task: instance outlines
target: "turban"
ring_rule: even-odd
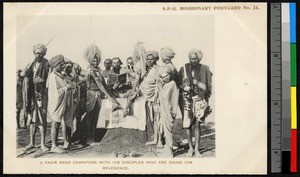
[[[40,50],[43,54],[44,56],[46,54],[47,50],[47,48],[42,44],[37,44],[33,46],[33,52],[34,54],[36,50]]]
[[[161,58],[166,59],[173,59],[175,55],[175,53],[172,48],[168,47],[165,47],[160,50]]]
[[[94,44],[92,44],[86,48],[83,55],[86,60],[91,64],[92,61],[95,57],[98,61],[99,63],[101,59],[101,52],[99,48]]]
[[[163,76],[167,74],[172,74],[172,69],[171,68],[166,66],[161,66],[163,67],[160,67],[158,71],[158,75]]]
[[[56,66],[63,61],[64,61],[64,56],[60,54],[57,55],[53,57],[52,58],[49,62],[49,64],[51,67],[55,67]]]
[[[146,55],[146,56],[151,55],[156,59],[158,60],[159,58],[159,53],[157,51],[151,50],[147,52]]]
[[[194,54],[200,59],[202,59],[203,55],[203,54],[200,50],[196,49],[192,49],[190,50],[188,56],[190,60],[193,54]]]

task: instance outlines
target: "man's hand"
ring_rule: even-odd
[[[71,83],[67,85],[67,87],[70,91],[70,89],[75,89],[76,87],[76,83],[75,82],[71,82]]]
[[[158,104],[153,104],[153,110],[156,112],[160,112],[160,105]]]
[[[115,104],[120,105],[120,103],[114,98],[110,96],[109,95],[108,100]]]
[[[120,82],[116,82],[113,87],[113,89],[117,89],[120,85]]]
[[[197,85],[198,83],[199,82],[195,79],[193,79],[193,84]]]
[[[42,78],[38,77],[37,77],[33,79],[33,83],[36,84],[43,83],[44,81]]]

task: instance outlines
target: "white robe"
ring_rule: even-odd
[[[61,122],[61,121],[65,114],[66,110],[67,95],[68,91],[67,87],[67,82],[66,82],[61,74],[56,72],[52,72],[49,76],[49,87],[48,91],[49,97],[48,106],[48,110],[52,120],[56,121],[57,122]]]

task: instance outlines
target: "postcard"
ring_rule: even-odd
[[[267,3],[4,3],[4,75],[3,160],[4,174],[267,174]],[[112,75],[121,75],[122,83],[110,80]]]

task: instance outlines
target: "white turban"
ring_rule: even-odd
[[[172,74],[172,69],[170,67],[166,66],[161,66],[163,67],[160,67],[158,71],[158,75],[164,76],[164,75],[168,74]]]
[[[192,49],[190,50],[188,56],[190,60],[192,56],[194,54],[200,59],[202,59],[203,55],[203,53],[198,49]]]
[[[165,47],[160,50],[161,58],[166,59],[173,59],[176,54],[175,53],[172,48],[168,47]]]
[[[101,52],[98,46],[94,45],[96,44],[92,44],[88,46],[85,50],[83,55],[86,60],[91,64],[91,63],[94,58],[98,58],[97,59],[99,63],[101,59]]]
[[[46,54],[47,50],[47,48],[42,44],[37,44],[33,46],[33,53],[37,52],[36,51],[36,50],[40,50],[43,54],[44,56]]]

